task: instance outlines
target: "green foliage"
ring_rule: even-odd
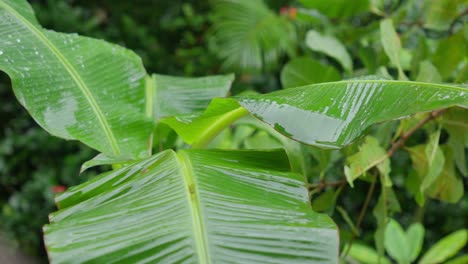
[[[67,169],[74,170],[61,179],[55,170],[40,170],[49,166],[35,155],[24,154],[22,161],[32,156],[36,159],[31,170],[43,176],[0,177],[8,192],[1,202],[3,207],[2,226],[7,228],[21,221],[20,211],[29,211],[27,194],[52,208],[50,185],[78,183],[67,178],[77,172],[80,163],[88,159],[81,169],[110,164],[115,169],[58,196],[60,211],[51,215],[52,221],[47,227],[46,242],[53,256],[52,261],[98,259],[102,261],[178,257],[203,262],[219,260],[226,256],[275,262],[285,258],[299,260],[317,257],[336,263],[338,240],[335,227],[327,216],[314,213],[307,206],[309,198],[314,209],[332,216],[339,226],[341,240],[350,246],[341,249],[344,262],[390,263],[384,252],[400,263],[415,262],[422,250],[421,264],[449,260],[466,242],[466,231],[457,233],[454,239],[443,239],[424,255],[425,250],[444,234],[462,228],[467,211],[462,176],[466,176],[466,108],[468,104],[466,86],[445,83],[466,81],[466,25],[460,23],[467,8],[462,2],[398,1],[360,1],[351,7],[342,1],[303,1],[300,7],[282,7],[279,16],[262,1],[215,1],[212,15],[206,11],[207,4],[174,1],[160,9],[143,8],[136,17],[125,14],[134,7],[131,3],[84,3],[80,6],[71,6],[65,1],[50,1],[50,12],[38,12],[45,24],[60,20],[64,13],[70,13],[59,28],[116,41],[134,49],[150,72],[197,74],[218,73],[221,58],[225,66],[243,73],[234,83],[232,98],[220,99],[228,93],[233,77],[229,75],[190,78],[156,74],[147,76],[137,55],[102,41],[72,35],[79,43],[96,44],[92,52],[81,54],[56,41],[67,35],[48,31],[39,27],[25,1],[0,1],[1,16],[10,17],[0,27],[9,35],[10,21],[19,23],[15,32],[23,45],[35,46],[45,44],[51,64],[29,58],[29,54],[6,38],[0,39],[3,60],[0,66],[10,77],[19,99],[25,91],[29,96],[26,107],[41,125],[62,137],[77,139],[103,152],[90,161],[94,152],[83,147],[84,156],[74,156]],[[312,235],[299,241],[306,222],[324,229],[321,240],[331,244],[324,247]],[[112,67],[131,62],[140,73],[133,81],[124,68],[113,72]],[[279,70],[282,65],[281,80],[284,90],[263,95],[251,91],[236,96],[240,91],[257,87],[257,91],[271,91],[279,88]],[[64,104],[63,93],[45,94],[44,89],[72,92],[65,102],[79,101],[77,110]],[[114,47],[120,52],[97,67],[91,55],[106,57],[110,50]],[[111,122],[118,116],[126,120],[105,127],[106,119],[95,109],[102,108],[111,114]],[[31,73],[55,69],[40,82],[30,81]],[[232,151],[234,150],[283,148],[288,157],[269,151]],[[60,118],[46,118],[48,106],[59,109]],[[11,159],[2,159],[3,173],[14,169]],[[7,153],[14,153],[13,147],[23,136],[8,141]],[[77,70],[79,55],[91,72]],[[227,151],[181,150],[186,148],[223,148]],[[68,29],[88,17],[81,30]],[[284,204],[289,198],[301,202],[299,207]],[[458,256],[449,261],[463,263],[467,256]],[[278,236],[268,238],[267,230],[278,230]],[[94,118],[98,125],[78,126]],[[55,81],[64,87],[47,88],[47,84]],[[82,243],[67,244],[62,240],[71,238]],[[372,206],[376,222],[365,210]],[[284,213],[288,228],[277,218]],[[168,194],[178,193],[183,199],[169,198]],[[116,132],[115,144],[105,143],[113,141],[109,132]],[[120,26],[119,31],[108,27],[112,22]],[[115,93],[124,100],[108,100]],[[211,22],[214,35],[206,36]],[[165,206],[178,213],[167,215]],[[310,252],[315,248],[320,250],[320,257]],[[130,129],[126,122],[141,124]],[[305,144],[336,149],[323,150]],[[27,147],[35,136],[22,142]],[[393,218],[409,228],[406,232]],[[89,104],[94,114],[85,114]],[[69,123],[74,117],[79,129]],[[443,202],[458,203],[458,209]],[[284,241],[291,242],[292,247],[283,247]],[[136,254],[122,256],[121,250]],[[276,209],[282,212],[268,219]],[[376,251],[364,245],[376,244]],[[113,5],[111,13],[105,4]],[[37,226],[46,219],[38,218]],[[23,12],[24,19],[14,13]],[[361,140],[362,133],[371,134]],[[128,92],[133,82],[135,90]],[[349,189],[346,179],[354,186]]]
[[[333,66],[325,65],[311,58],[305,57],[298,57],[288,62],[283,68],[281,74],[281,82],[283,87],[286,88],[297,87],[317,83],[337,81],[341,79],[340,74]]]
[[[342,43],[334,37],[330,36],[325,36],[313,30],[308,30],[306,38],[306,44],[310,49],[314,51],[321,52],[337,60],[342,66],[346,71],[352,71],[353,66],[351,57],[346,50],[346,49]]]
[[[268,70],[276,67],[280,58],[286,54],[293,54],[296,37],[293,29],[293,25],[284,17],[279,16],[269,9],[262,0],[216,0],[214,5],[216,21],[215,27],[214,40],[217,46],[216,51],[219,57],[223,59],[225,67],[245,71],[255,71]]]
[[[198,263],[227,263],[234,254],[239,262],[247,262],[253,259],[257,262],[270,262],[281,255],[281,261],[298,263],[322,261],[326,263],[337,263],[338,241],[329,237],[337,235],[336,225],[326,216],[315,213],[309,209],[307,192],[299,174],[287,173],[289,167],[285,153],[250,151],[216,151],[192,150],[176,152],[168,150],[132,165],[98,177],[57,197],[57,203],[61,210],[51,216],[51,224],[45,227],[46,241],[51,259],[59,264],[73,261],[124,262],[150,261],[161,262],[174,261],[183,259]],[[255,250],[245,250],[241,245],[251,245]],[[99,247],[90,247],[89,239],[93,237],[91,244],[99,244]],[[135,237],[130,241],[121,241],[125,237]],[[148,245],[143,252],[140,245]],[[113,247],[111,252],[102,249]],[[201,222],[191,221],[198,218]],[[296,251],[300,248],[302,253]]]

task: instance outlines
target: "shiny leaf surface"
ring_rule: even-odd
[[[165,75],[154,74],[152,77],[154,92],[153,116],[157,119],[164,117],[186,115],[204,111],[207,107],[212,99],[216,97],[225,97],[228,93],[235,75],[223,75],[203,77],[193,78],[169,76]]]
[[[338,263],[338,235],[336,227],[328,216],[315,213],[310,209],[307,190],[301,177],[297,174],[287,172],[289,168],[284,152],[232,151],[207,151],[193,150],[176,153],[170,150],[160,153],[138,163],[99,176],[58,196],[57,201],[60,210],[50,216],[51,224],[45,227],[45,240],[52,263],[81,263],[90,261],[98,263],[134,263],[138,262],[169,263],[185,262],[190,263]]]
[[[10,76],[16,96],[20,102],[43,128],[53,135],[67,139],[77,139],[107,155],[117,157],[140,157],[146,154],[145,147],[152,128],[152,123],[145,117],[144,86],[145,71],[139,57],[133,53],[119,46],[110,44],[104,41],[79,36],[75,34],[64,34],[42,29],[35,19],[32,9],[26,1],[1,0],[0,5],[0,70],[4,71]]]
[[[468,106],[468,89],[462,87],[414,82],[383,80],[348,80],[337,82],[318,84],[284,90],[262,95],[253,94],[236,97],[241,105],[257,118],[267,123],[283,134],[293,139],[312,145],[331,148],[339,148],[350,143],[358,137],[370,126],[376,123],[404,117],[419,112],[423,112],[458,105]]]
[[[165,118],[160,121],[166,124],[176,131],[179,136],[187,143],[196,147],[200,147],[204,146],[222,130],[241,117],[247,114],[246,110],[239,105],[235,100],[216,98],[214,98],[204,113]]]

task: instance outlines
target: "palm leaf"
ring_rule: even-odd
[[[336,227],[328,216],[315,213],[309,208],[307,188],[299,175],[287,172],[289,168],[284,152],[230,151],[207,151],[193,150],[176,153],[169,150],[137,163],[100,176],[86,183],[68,190],[56,198],[60,211],[50,216],[51,224],[45,227],[45,240],[51,261],[55,263],[81,263],[85,262],[106,263],[249,263],[338,263],[338,235]]]
[[[214,8],[217,21],[213,37],[219,47],[216,51],[219,57],[224,59],[224,66],[230,68],[240,69],[244,71],[259,71],[263,69],[268,69],[276,67],[279,58],[286,53],[293,53],[293,47],[296,38],[293,26],[286,18],[280,17],[271,11],[262,0],[216,0]]]
[[[38,123],[51,134],[67,139],[77,139],[94,148],[110,156],[121,156],[136,157],[146,155],[145,147],[152,128],[152,123],[144,114],[144,81],[145,71],[139,57],[124,48],[102,41],[79,36],[75,34],[63,34],[41,28],[34,16],[32,9],[26,1],[0,0],[0,69],[8,74],[12,80],[14,91],[18,99]]]

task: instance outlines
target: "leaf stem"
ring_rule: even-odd
[[[442,109],[431,112],[429,116],[428,116],[422,120],[408,131],[401,136],[400,137],[396,142],[392,143],[392,144],[391,148],[387,151],[387,156],[390,157],[400,148],[405,144],[409,137],[413,134],[420,128],[428,122],[436,118],[444,113],[447,109]]]
[[[375,185],[377,180],[375,175],[373,175],[373,180],[367,194],[364,204],[361,209],[358,219],[356,223],[356,229],[358,232],[363,221],[365,215],[367,211],[368,206],[372,196],[375,189]],[[346,251],[341,258],[345,258],[347,256],[356,237],[356,233],[352,231],[352,234],[349,240],[348,245]]]
[[[197,140],[192,143],[192,148],[197,149],[203,148],[210,142],[224,129],[230,125],[237,120],[243,117],[249,113],[245,108],[239,107],[227,113],[217,120],[207,128],[205,130]]]

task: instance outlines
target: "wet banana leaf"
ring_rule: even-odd
[[[374,124],[385,121],[405,117],[414,113],[430,111],[457,105],[468,108],[468,89],[463,87],[448,85],[403,81],[381,80],[366,79],[362,80],[352,80],[317,84],[283,90],[267,94],[253,94],[237,97],[238,102],[257,118],[267,123],[281,133],[293,139],[312,145],[330,148],[339,148],[349,144],[365,132],[367,128]]]
[[[218,97],[225,97],[229,91],[234,78],[234,74],[202,77],[195,78],[179,77],[155,74],[152,77],[152,90],[149,95],[153,97],[153,102],[152,106],[153,116],[157,119],[164,117],[177,116],[193,114],[199,112],[203,112],[207,107],[212,99]]]
[[[76,139],[112,157],[144,157],[147,142],[152,129],[152,121],[145,116],[145,101],[144,78],[146,73],[139,57],[132,52],[121,47],[99,40],[79,36],[75,34],[64,34],[44,29],[39,25],[29,4],[23,0],[0,0],[0,70],[6,72],[12,81],[14,91],[19,101],[40,125],[51,134],[66,139]]]
[[[328,216],[313,212],[308,202],[308,194],[302,178],[298,174],[290,173],[287,158],[283,152],[235,151],[214,151],[190,150],[176,153],[169,149],[140,162],[102,175],[88,182],[73,188],[58,196],[57,201],[60,210],[50,216],[51,224],[45,227],[45,241],[51,261],[55,263],[180,263],[338,263],[338,233],[335,225]]]

